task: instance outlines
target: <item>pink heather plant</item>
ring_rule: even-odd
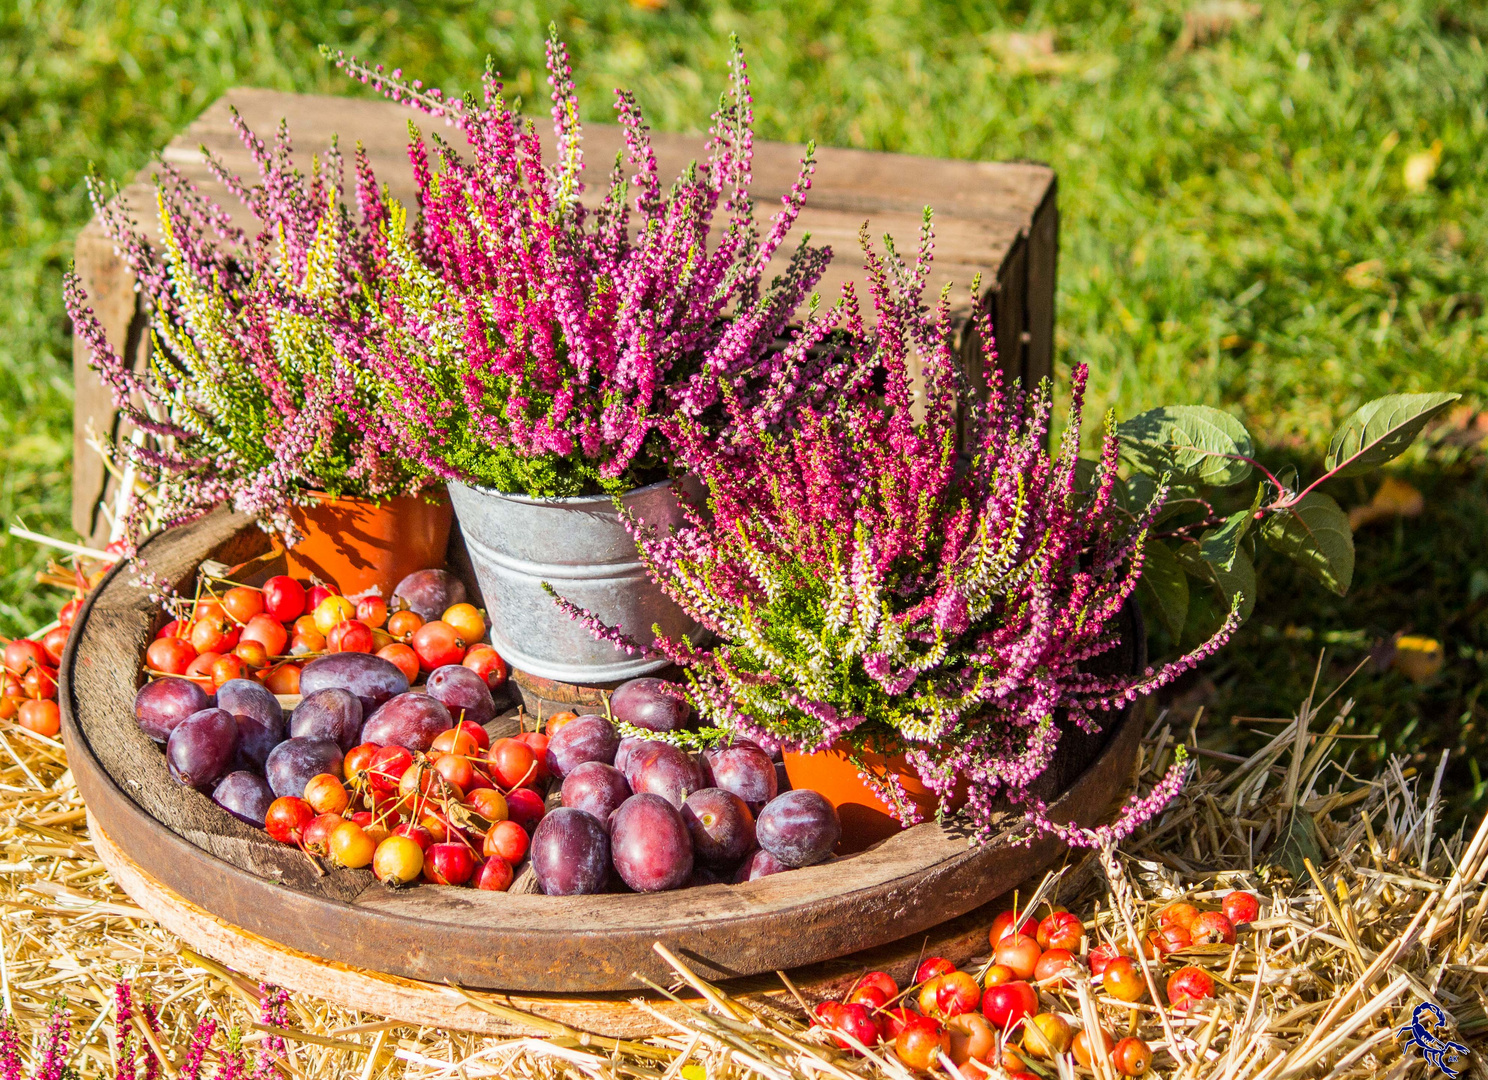
[[[796,405],[780,422],[765,428],[725,397],[733,423],[725,438],[684,417],[673,426],[680,458],[707,486],[707,513],[694,507],[682,529],[665,536],[631,523],[652,577],[719,642],[708,649],[659,637],[657,647],[687,672],[691,702],[723,733],[805,753],[838,743],[857,756],[861,770],[906,824],[919,816],[893,777],[870,772],[860,754],[899,751],[947,811],[958,788],[966,793],[965,814],[984,840],[1009,800],[1042,827],[1052,827],[1031,788],[1056,754],[1060,714],[1087,731],[1114,710],[1170,681],[1221,647],[1239,621],[1235,611],[1211,640],[1174,662],[1136,674],[1092,674],[1092,662],[1119,645],[1123,613],[1140,579],[1144,543],[1163,498],[1156,498],[1134,525],[1114,504],[1118,444],[1111,419],[1088,491],[1077,485],[1077,443],[1087,370],[1076,368],[1068,426],[1055,454],[1047,451],[1051,394],[1047,382],[1030,394],[1004,387],[995,375],[984,407],[959,394],[947,292],[933,314],[920,303],[932,246],[928,216],[918,259],[908,268],[892,251],[882,260],[863,239],[877,325],[864,328],[852,292],[804,332],[824,342],[857,389],[821,406]],[[1108,830],[1123,835],[1161,808],[1182,783],[1183,765],[1150,795]],[[916,355],[923,362],[924,390],[917,402],[909,374]],[[958,459],[958,398],[970,459]],[[620,640],[570,604],[566,607],[598,632]],[[1068,833],[1073,842],[1102,842],[1105,835]]]
[[[370,442],[440,476],[538,497],[621,492],[677,472],[663,429],[677,416],[710,430],[727,420],[722,393],[726,386],[744,409],[777,416],[794,400],[820,401],[835,390],[830,374],[808,360],[817,339],[806,334],[781,344],[787,321],[816,284],[831,252],[800,243],[785,273],[767,282],[764,271],[800,213],[813,169],[810,151],[763,240],[751,214],[752,104],[743,57],[734,43],[731,89],[714,113],[706,161],[689,167],[665,192],[642,113],[631,94],[617,90],[615,109],[626,140],[597,209],[582,203],[584,162],[578,105],[565,47],[553,36],[547,54],[557,161],[547,166],[533,124],[513,112],[493,71],[486,71],[483,98],[457,101],[337,53],[326,54],[360,80],[459,129],[468,141],[469,160],[436,138],[434,156],[418,134],[410,146],[423,219],[409,235],[402,208],[394,206],[379,233],[388,266],[375,303],[381,333],[344,343],[370,410],[360,415]]]
[[[175,169],[162,162],[156,191],[162,242],[157,252],[139,232],[121,201],[108,202],[97,183],[89,185],[100,219],[143,291],[152,318],[149,370],[136,372],[107,339],[75,274],[66,276],[65,299],[74,325],[123,417],[144,435],[143,442],[125,441],[120,450],[135,472],[137,492],[129,507],[131,540],[147,515],[165,526],[189,520],[225,500],[293,539],[286,509],[315,490],[374,498],[419,489],[424,472],[385,454],[347,421],[348,408],[364,416],[368,406],[343,398],[348,385],[334,340],[369,333],[362,282],[376,277],[377,253],[372,239],[385,211],[364,155],[356,155],[360,224],[342,204],[342,162],[335,144],[306,177],[292,166],[287,131],[282,124],[272,150],[233,113],[233,124],[260,171],[260,184],[250,187],[208,155],[211,170],[262,226],[249,237]]]
[[[78,1074],[68,1063],[70,1057],[71,1027],[71,1012],[62,1001],[53,1003],[45,1030],[36,1047],[29,1080],[76,1080]],[[27,1080],[22,1045],[12,1016],[7,1013],[0,1017],[0,1080]]]

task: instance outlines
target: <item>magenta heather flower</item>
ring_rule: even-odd
[[[210,1048],[217,1029],[216,1021],[209,1019],[202,1019],[198,1024],[191,1040],[186,1058],[182,1066],[181,1075],[182,1080],[202,1080],[202,1070],[206,1053]]]
[[[131,1022],[133,1015],[132,987],[128,981],[121,980],[114,987],[116,1080],[135,1080],[135,1050],[136,1042]]]
[[[283,124],[271,149],[233,113],[233,124],[258,167],[261,182],[251,187],[208,156],[216,177],[250,210],[262,228],[256,236],[242,233],[174,167],[162,163],[156,193],[162,248],[155,252],[136,228],[121,200],[108,201],[97,182],[89,186],[101,222],[139,283],[151,315],[150,365],[140,372],[108,340],[75,273],[66,275],[63,294],[75,329],[122,416],[142,437],[119,445],[135,484],[123,532],[131,542],[144,527],[185,522],[225,500],[289,536],[288,507],[316,491],[376,497],[418,489],[424,472],[378,450],[350,421],[348,412],[366,415],[335,344],[341,337],[373,334],[362,289],[377,278],[378,250],[373,236],[386,215],[363,155],[357,161],[360,222],[342,205],[342,163],[335,143],[306,177],[293,167]]]
[[[843,392],[822,403],[787,401],[774,411],[724,394],[727,423],[710,427],[683,413],[664,424],[680,461],[707,485],[706,512],[694,507],[683,526],[665,535],[630,522],[649,572],[674,600],[717,638],[710,648],[661,639],[656,647],[686,670],[692,704],[723,733],[808,752],[837,743],[856,756],[862,773],[906,824],[919,816],[896,779],[866,765],[865,752],[900,752],[946,812],[956,800],[982,839],[991,836],[1010,801],[1040,828],[1054,827],[1033,791],[1060,746],[1061,718],[1089,730],[1109,711],[1170,681],[1221,646],[1239,621],[1234,612],[1215,637],[1184,658],[1137,674],[1098,674],[1100,658],[1116,649],[1142,568],[1141,551],[1162,499],[1135,522],[1114,503],[1118,443],[1109,417],[1100,456],[1080,483],[1078,437],[1087,373],[1077,366],[1066,433],[1054,452],[1049,450],[1050,388],[1005,388],[997,374],[989,325],[981,326],[991,384],[987,402],[978,403],[962,388],[946,293],[932,310],[921,302],[932,250],[929,216],[913,267],[863,244],[876,322],[866,327],[850,289],[833,309],[813,315],[799,335],[817,342],[813,359],[842,373]],[[1108,830],[1123,834],[1164,804],[1183,777],[1178,773]]]
[[[13,1018],[7,1013],[0,1017],[0,1080],[24,1080],[20,1041]]]
[[[273,1029],[285,1029],[288,1025],[288,993],[282,988],[265,983],[259,985],[260,1001],[260,1024],[270,1030],[259,1049],[253,1075],[254,1080],[264,1080],[278,1075],[276,1064],[286,1056],[286,1046],[284,1038]]]
[[[598,203],[584,201],[582,125],[566,50],[554,36],[546,52],[557,157],[547,163],[533,124],[513,112],[494,73],[485,75],[483,96],[454,101],[337,53],[329,55],[356,78],[459,129],[467,147],[416,137],[409,150],[418,187],[419,228],[409,230],[405,208],[393,205],[378,235],[388,260],[375,297],[379,334],[341,339],[358,387],[370,391],[371,410],[358,414],[372,445],[444,477],[532,495],[614,494],[677,472],[666,430],[680,416],[710,432],[725,429],[739,410],[780,418],[798,402],[820,402],[841,389],[840,373],[817,360],[818,334],[787,335],[787,322],[816,285],[831,251],[801,242],[778,277],[766,270],[800,213],[814,170],[810,152],[764,235],[757,234],[749,194],[753,148],[753,105],[743,57],[734,45],[731,88],[713,117],[706,155],[664,190],[644,119],[632,95],[617,90],[615,108],[625,144]]]
[[[67,1066],[72,1029],[71,1024],[72,1012],[60,1002],[52,1006],[39,1051],[39,1058],[34,1071],[33,1080],[64,1080],[73,1073]]]

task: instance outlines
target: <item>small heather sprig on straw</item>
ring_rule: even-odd
[[[287,509],[313,491],[376,497],[419,488],[422,471],[381,453],[348,422],[336,338],[372,333],[361,286],[378,272],[374,234],[384,215],[380,201],[363,199],[359,224],[341,202],[343,165],[335,143],[307,177],[294,168],[286,126],[282,125],[271,149],[233,112],[233,125],[259,170],[260,183],[250,187],[208,154],[211,171],[256,217],[261,231],[249,237],[172,166],[161,163],[156,194],[161,241],[157,252],[140,233],[121,199],[109,200],[96,180],[89,186],[100,220],[144,294],[151,318],[149,365],[142,373],[110,343],[75,272],[65,278],[64,297],[76,331],[124,419],[146,436],[142,442],[123,440],[119,452],[135,468],[136,484],[127,512],[126,539],[132,541],[145,522],[166,526],[191,519],[225,500],[292,538]],[[358,153],[358,195],[377,190],[363,155]],[[360,414],[368,411],[366,403],[349,403]]]
[[[260,1025],[269,1029],[259,1050],[253,1076],[255,1080],[264,1080],[278,1075],[277,1063],[286,1057],[286,1046],[284,1038],[278,1032],[288,1026],[288,993],[282,988],[261,982],[259,987],[260,1001]]]
[[[676,472],[662,429],[677,415],[713,430],[730,422],[724,396],[763,416],[782,415],[792,401],[819,402],[843,388],[810,357],[819,340],[807,333],[783,342],[787,321],[814,289],[831,251],[800,242],[777,277],[766,273],[801,211],[813,174],[811,150],[762,238],[748,197],[753,153],[753,104],[742,54],[734,43],[731,87],[714,114],[705,161],[694,163],[665,191],[642,112],[631,94],[617,90],[615,109],[625,140],[603,195],[594,205],[584,202],[582,134],[566,48],[553,36],[546,50],[557,160],[548,165],[534,126],[513,111],[494,72],[487,70],[481,95],[457,101],[339,53],[326,54],[361,81],[458,129],[468,142],[468,158],[436,137],[432,149],[416,132],[410,148],[422,216],[417,241],[407,231],[404,209],[393,206],[379,233],[388,261],[375,307],[380,333],[339,342],[355,369],[354,398],[376,403],[358,416],[370,442],[442,476],[527,495],[562,496],[620,492]]]
[[[217,1029],[216,1021],[205,1017],[198,1024],[191,1040],[186,1058],[181,1070],[181,1080],[202,1080],[202,1070],[207,1052],[210,1048]]]
[[[34,1072],[34,1080],[63,1080],[76,1075],[67,1065],[72,1031],[72,1014],[63,1001],[53,1004],[42,1041],[39,1060]]]
[[[135,1080],[135,1052],[136,1042],[131,1022],[133,1015],[132,987],[129,982],[121,980],[114,986],[116,1080]]]
[[[76,1080],[77,1074],[68,1064],[72,1032],[72,1014],[63,1000],[52,1003],[46,1026],[36,1049],[36,1056],[29,1080]],[[21,1042],[14,1019],[8,1012],[0,1016],[0,1080],[27,1080]]]
[[[972,405],[960,387],[947,292],[932,312],[920,302],[932,248],[928,215],[914,267],[863,242],[876,325],[864,329],[853,294],[806,326],[851,385],[872,387],[873,393],[844,394],[821,406],[795,404],[768,424],[728,400],[732,422],[722,437],[683,416],[669,432],[682,460],[707,486],[707,514],[692,509],[682,527],[666,536],[631,522],[650,573],[719,643],[707,649],[660,637],[655,647],[687,671],[694,706],[719,729],[773,746],[810,751],[841,742],[906,823],[918,815],[899,786],[866,763],[864,754],[901,752],[945,812],[963,796],[965,813],[981,837],[989,837],[1008,801],[1022,806],[1035,826],[1053,827],[1035,791],[1060,742],[1062,722],[1089,730],[1109,711],[1165,684],[1220,648],[1239,621],[1234,611],[1216,636],[1180,660],[1138,674],[1098,674],[1098,660],[1121,645],[1122,614],[1140,580],[1142,547],[1161,498],[1133,528],[1112,503],[1118,447],[1111,419],[1088,490],[1077,484],[1078,435],[1087,374],[1077,366],[1066,433],[1055,453],[1047,450],[1051,393],[1047,383],[1030,394],[1001,385],[987,323],[980,326],[992,386],[985,405]],[[1181,769],[1112,827],[1125,833],[1158,810],[1182,782]],[[970,459],[958,460],[958,408]],[[916,389],[909,374],[920,360],[924,387]],[[1074,843],[1101,839],[1068,833]]]
[[[13,1017],[8,1013],[0,1016],[0,1080],[24,1080],[21,1053],[21,1044]]]

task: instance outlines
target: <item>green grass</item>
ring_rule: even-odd
[[[336,7],[306,3],[16,3],[0,19],[0,515],[59,533],[67,531],[70,343],[57,283],[87,209],[80,182],[89,163],[122,180],[230,84],[348,93],[358,89],[327,69],[313,47],[325,41],[402,67],[450,90],[469,89],[489,52],[517,90],[541,108],[541,41],[550,18],[571,43],[588,114],[607,117],[612,86],[633,86],[658,128],[699,129],[722,83],[728,32],[740,34],[751,61],[762,135],[967,158],[1045,160],[1059,169],[1063,223],[1058,316],[1060,363],[1089,362],[1095,403],[1127,414],[1163,401],[1201,401],[1235,407],[1276,454],[1314,455],[1332,423],[1365,398],[1394,390],[1450,388],[1483,399],[1488,285],[1488,11],[1480,4],[1306,0],[1266,3],[1225,32],[1211,17],[1243,3],[1025,3],[993,11],[971,0],[799,0],[786,4],[672,0],[658,11],[590,0],[558,6],[453,2]],[[1341,666],[1366,643],[1406,628],[1445,637],[1451,661],[1438,683],[1419,689],[1392,674],[1359,676],[1360,722],[1390,733],[1386,747],[1476,746],[1485,631],[1457,618],[1469,603],[1488,507],[1480,469],[1427,465],[1414,477],[1433,499],[1426,518],[1363,535],[1355,595],[1338,602],[1301,589],[1279,569],[1250,628],[1211,671],[1217,712],[1288,713],[1309,680],[1318,642],[1337,641]],[[0,632],[15,633],[44,620],[52,603],[29,584],[40,559],[33,548],[7,540],[0,549]],[[1405,184],[1406,161],[1426,151],[1439,155],[1434,174],[1416,191]],[[1484,791],[1466,765],[1453,777],[1461,808]],[[1054,56],[1018,48],[1048,31]],[[1184,48],[1190,25],[1220,32]]]

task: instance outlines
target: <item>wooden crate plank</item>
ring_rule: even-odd
[[[1045,200],[1035,215],[1029,238],[1026,315],[1027,331],[1029,336],[1023,360],[1023,376],[1030,384],[1053,376],[1054,337],[1058,250],[1059,214],[1057,203],[1057,185],[1051,181]]]

